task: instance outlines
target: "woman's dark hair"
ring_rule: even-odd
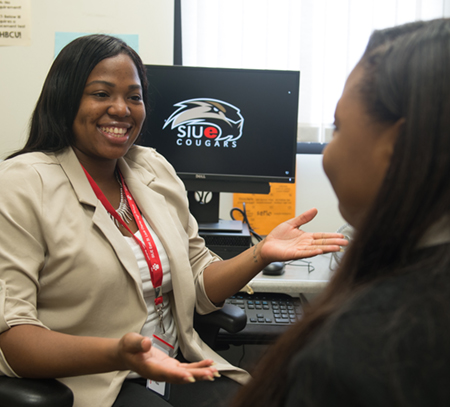
[[[63,48],[53,63],[48,74],[31,119],[29,136],[24,148],[12,154],[8,158],[32,151],[54,152],[74,144],[74,135],[72,129],[87,79],[94,68],[102,60],[122,54],[128,55],[133,61],[136,67],[141,83],[145,108],[148,114],[147,78],[144,65],[137,53],[122,40],[108,35],[88,35],[76,39]]]
[[[405,122],[397,139],[389,168],[376,198],[355,235],[345,254],[339,267],[324,291],[306,311],[302,321],[280,338],[253,372],[253,379],[237,396],[233,407],[256,406],[274,407],[283,405],[288,379],[288,365],[294,354],[305,347],[319,329],[326,330],[329,324],[354,297],[376,282],[393,275],[402,273],[416,248],[420,239],[430,226],[442,219],[450,210],[450,23],[447,18],[432,21],[412,23],[374,32],[359,64],[364,70],[364,75],[360,88],[361,99],[369,115],[378,123],[394,123],[403,118]],[[422,264],[435,266],[422,268],[429,274],[443,272],[450,263],[450,254],[447,249],[432,251],[432,257],[421,259]]]

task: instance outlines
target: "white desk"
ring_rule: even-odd
[[[280,276],[270,276],[260,273],[251,280],[248,285],[256,292],[268,292],[285,293],[296,297],[301,294],[312,295],[316,294],[323,290],[328,282],[333,269],[336,269],[336,262],[330,253],[310,258],[305,260],[306,262],[298,261],[296,261],[291,264],[286,264],[285,269],[285,273]],[[309,273],[306,261],[310,263],[314,270]]]

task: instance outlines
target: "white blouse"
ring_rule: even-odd
[[[148,309],[147,319],[141,331],[141,335],[146,336],[151,338],[155,330],[155,328],[159,323],[159,318],[155,310],[155,306],[154,302],[155,296],[154,289],[151,280],[149,269],[143,253],[139,245],[134,238],[124,236],[127,242],[130,246],[136,258],[139,268],[142,281],[143,295]],[[174,319],[171,312],[170,301],[168,293],[172,290],[172,283],[169,260],[166,252],[160,240],[145,218],[143,219],[154,240],[160,259],[163,271],[162,291],[163,295],[163,322],[167,334],[174,338],[177,338],[177,331]],[[139,240],[144,241],[139,230],[134,234]],[[132,372],[128,376],[128,378],[136,378],[140,376]],[[175,355],[178,348],[178,342],[176,339],[175,346]]]

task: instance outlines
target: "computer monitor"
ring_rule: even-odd
[[[300,73],[295,71],[209,68],[199,67],[146,65],[149,88],[149,100],[151,109],[145,130],[140,140],[140,144],[153,147],[167,158],[185,184],[189,196],[191,211],[201,224],[218,222],[219,212],[219,192],[270,193],[269,182],[295,183],[295,173],[299,87]],[[208,191],[202,194],[196,191]]]

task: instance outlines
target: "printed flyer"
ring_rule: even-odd
[[[247,217],[252,228],[255,232],[261,235],[266,235],[275,227],[279,224],[294,217],[295,217],[295,199],[296,193],[295,184],[287,183],[270,183],[271,189],[269,194],[247,194],[237,193],[233,194],[233,206],[242,210],[244,201]],[[242,217],[236,212],[233,213],[236,220],[242,220]]]
[[[31,44],[31,35],[30,31],[31,19],[31,0],[0,0],[0,46],[27,46]]]

